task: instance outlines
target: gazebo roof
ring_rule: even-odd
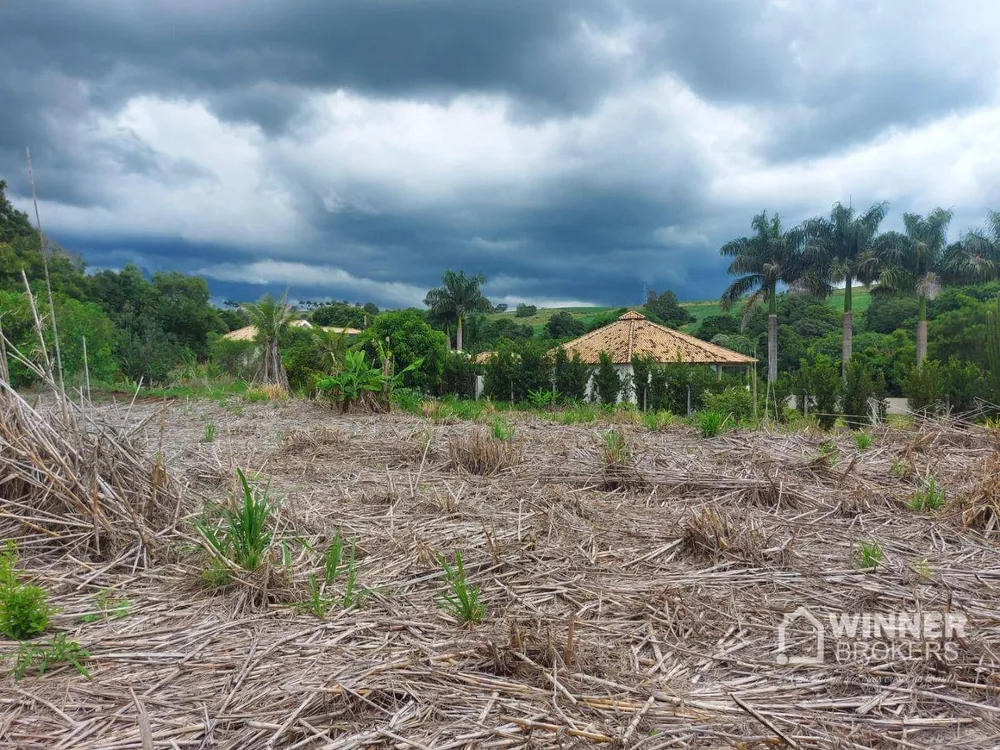
[[[657,362],[663,364],[677,362],[690,364],[749,365],[755,363],[756,359],[705,341],[653,322],[637,311],[629,311],[610,324],[560,346],[570,356],[577,352],[584,363],[598,364],[600,352],[608,352],[615,364],[629,364],[634,356],[651,356]]]

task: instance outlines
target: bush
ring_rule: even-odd
[[[928,358],[920,368],[912,368],[904,383],[904,389],[910,409],[931,414],[943,413],[947,411],[959,414],[973,410],[976,406],[976,400],[988,394],[988,384],[984,372],[973,362],[960,360],[953,357],[946,364]]]
[[[379,356],[379,344],[384,344],[388,338],[396,373],[406,371],[401,385],[430,393],[436,392],[440,384],[447,352],[447,338],[443,332],[434,330],[428,325],[419,311],[412,309],[380,313],[358,339],[356,346],[364,349],[370,361],[375,361]],[[406,369],[419,359],[421,363],[418,368]]]
[[[884,418],[886,410],[884,379],[881,374],[874,375],[859,361],[852,360],[847,369],[843,387],[842,409],[847,423],[853,429]],[[874,414],[871,412],[874,405]]]
[[[656,365],[655,361],[650,355],[642,356],[634,355],[631,360],[632,372],[632,390],[639,408],[645,410],[650,409],[651,399],[651,374]]]
[[[839,414],[837,408],[842,386],[842,381],[838,364],[830,358],[819,354],[811,363],[802,361],[797,378],[797,390],[808,398],[820,426],[824,429],[832,428]]]
[[[574,351],[571,359],[563,348],[558,348],[555,353],[553,362],[555,387],[565,400],[581,401],[585,398],[587,385],[593,368],[581,360],[579,352]]]
[[[312,331],[306,328],[290,327],[287,331],[281,344],[281,358],[292,390],[310,392],[314,390],[316,382],[329,372],[333,363],[328,354],[321,350]]]
[[[521,318],[530,317],[537,314],[538,310],[536,305],[528,305],[520,302],[516,307],[515,312],[515,317]]]
[[[943,373],[941,363],[927,358],[920,367],[913,367],[904,381],[904,390],[909,408],[914,411],[932,414],[937,413],[941,408],[943,402],[944,392]]]
[[[485,368],[485,393],[494,401],[522,402],[529,398],[531,391],[551,391],[552,364],[545,347],[538,341],[515,342],[504,340],[498,346],[495,354]]]
[[[251,381],[260,367],[262,359],[261,347],[253,341],[227,339],[222,336],[211,344],[210,353],[210,361],[218,367],[220,371],[240,380]]]
[[[718,393],[707,392],[704,396],[704,404],[707,409],[721,414],[734,422],[746,423],[752,421],[754,417],[754,409],[753,394],[744,386],[730,386]]]
[[[601,351],[597,371],[593,378],[593,389],[592,396],[596,395],[601,404],[616,404],[622,389],[622,379],[609,354]]]
[[[570,313],[561,311],[554,314],[547,322],[545,328],[546,335],[551,339],[573,338],[582,335],[585,331],[585,327],[582,322],[575,318]]]
[[[475,399],[476,393],[476,366],[470,356],[463,352],[449,352],[444,359],[441,382],[440,395],[453,395],[459,398]]]

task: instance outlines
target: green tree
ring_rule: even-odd
[[[524,303],[518,303],[515,309],[515,317],[521,318],[524,317],[530,317],[537,314],[538,310],[537,306]]]
[[[881,256],[879,263],[882,267],[876,291],[914,293],[918,299],[916,361],[918,368],[925,359],[927,351],[927,300],[936,297],[946,269],[947,229],[953,215],[952,211],[936,207],[927,217],[912,213],[905,213],[903,217],[905,233],[890,232],[883,235],[875,246]]]
[[[545,328],[546,335],[552,339],[576,338],[585,332],[585,328],[582,322],[575,318],[569,313],[565,311],[561,311],[552,315],[547,322]]]
[[[364,349],[370,361],[378,361],[380,342],[392,351],[395,371],[400,372],[414,362],[422,360],[420,367],[404,374],[403,386],[420,390],[426,393],[435,393],[440,385],[448,343],[444,333],[433,329],[426,321],[420,311],[412,309],[379,313],[368,327],[358,338],[355,347]]]
[[[851,358],[853,349],[853,285],[855,281],[867,285],[878,279],[883,266],[883,256],[876,244],[878,230],[888,211],[888,202],[873,204],[865,213],[858,213],[852,208],[836,202],[828,219],[819,217],[807,221],[803,226],[805,238],[804,256],[809,268],[807,278],[811,279],[814,290],[831,290],[830,283],[843,283],[845,287],[844,308],[842,322],[842,372],[846,374],[846,368]]]
[[[672,328],[678,328],[688,323],[694,322],[697,318],[680,305],[676,296],[672,291],[667,290],[658,295],[653,289],[648,291],[645,306],[646,311],[655,319]]]
[[[592,368],[582,360],[578,351],[574,351],[571,358],[563,347],[558,347],[555,351],[553,360],[555,384],[556,390],[566,399],[572,399],[576,401],[583,401],[586,395],[586,388],[592,372]]]
[[[610,355],[606,352],[599,352],[599,364],[593,379],[594,392],[602,404],[616,404],[623,386],[620,374],[616,368]]]
[[[200,356],[207,353],[207,339],[210,332],[221,330],[222,326],[214,307],[209,302],[210,294],[206,280],[200,277],[185,275],[176,271],[166,272],[154,272],[151,282],[152,303],[156,318],[162,330],[184,346]]]
[[[261,369],[256,378],[258,382],[270,385],[278,385],[286,391],[290,390],[290,383],[282,361],[279,343],[289,325],[295,318],[296,312],[293,306],[287,304],[286,295],[277,300],[270,294],[266,294],[255,303],[245,303],[242,307],[249,321],[256,329],[258,342],[263,346],[263,359]]]
[[[772,385],[776,382],[778,370],[777,337],[777,289],[779,284],[791,284],[800,280],[803,271],[800,247],[800,233],[796,230],[784,231],[778,214],[769,218],[766,211],[754,217],[752,224],[756,234],[727,242],[720,250],[721,255],[733,258],[728,270],[729,274],[740,275],[722,294],[720,305],[724,311],[731,310],[738,300],[746,298],[743,321],[759,301],[768,304],[768,383]]]
[[[485,282],[485,277],[481,274],[470,277],[463,271],[456,273],[447,269],[442,278],[442,286],[429,290],[423,303],[429,307],[433,316],[440,320],[453,320],[457,322],[456,341],[456,350],[461,351],[463,347],[463,323],[467,315],[476,312],[489,312],[492,308],[492,304],[482,293],[481,287]]]
[[[918,303],[915,298],[896,294],[873,294],[870,304],[864,314],[864,324],[870,331],[882,334],[889,334],[898,329],[915,325],[918,317]]]
[[[697,338],[710,342],[719,334],[740,334],[740,321],[734,316],[730,314],[724,314],[722,315],[710,315],[703,319],[699,326],[695,329],[694,334]]]
[[[997,279],[1000,275],[1000,212],[988,211],[985,227],[967,233],[960,243],[949,246],[944,263],[949,273],[962,280],[980,282]]]

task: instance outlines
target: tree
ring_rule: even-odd
[[[947,248],[944,264],[949,273],[965,281],[979,282],[997,279],[1000,275],[1000,212],[988,211],[986,227],[966,233],[962,241]]]
[[[658,295],[652,288],[647,294],[645,309],[661,322],[669,327],[676,328],[696,320],[694,315],[680,305],[675,294],[670,289]]]
[[[515,317],[521,318],[526,317],[530,317],[538,313],[537,306],[524,303],[520,303],[516,305],[515,313]]]
[[[547,336],[553,339],[572,338],[580,336],[585,332],[585,328],[582,322],[575,318],[568,312],[561,311],[552,315],[546,324],[545,329]]]
[[[756,234],[727,242],[720,250],[721,255],[734,258],[728,269],[729,274],[740,275],[723,293],[720,302],[722,309],[727,312],[742,298],[747,297],[744,309],[744,323],[757,302],[766,302],[768,307],[768,384],[773,385],[777,380],[778,365],[777,344],[777,284],[789,284],[799,281],[803,271],[800,247],[800,234],[798,230],[783,230],[780,218],[777,214],[770,218],[765,211],[754,217],[752,224]]]
[[[926,218],[914,213],[903,214],[905,233],[890,232],[883,235],[875,246],[881,255],[880,262],[882,267],[877,291],[913,293],[918,299],[916,361],[918,368],[925,359],[927,351],[927,300],[935,298],[942,282],[942,275],[946,270],[947,229],[953,215],[952,211],[936,207]]]
[[[842,374],[846,374],[846,368],[852,356],[853,330],[853,312],[852,289],[855,280],[867,285],[878,279],[883,265],[883,256],[876,247],[877,230],[888,212],[888,203],[882,202],[873,205],[861,215],[851,208],[836,202],[828,220],[820,217],[806,221],[803,227],[805,237],[804,256],[808,264],[808,270],[804,277],[810,279],[814,290],[830,291],[832,283],[845,283],[844,309],[842,321]]]
[[[601,351],[599,355],[599,365],[593,377],[594,395],[598,396],[601,403],[613,405],[617,402],[623,386],[621,376],[608,353]]]
[[[256,328],[258,341],[263,345],[263,363],[257,378],[260,383],[277,385],[287,391],[291,388],[281,357],[279,342],[291,322],[295,317],[295,308],[286,302],[286,294],[277,300],[270,294],[265,294],[257,303],[245,303],[242,307],[251,325]]]
[[[416,361],[422,361],[417,369],[407,371],[402,380],[402,385],[429,393],[435,393],[440,385],[447,348],[447,339],[444,333],[433,329],[426,321],[421,311],[412,309],[379,313],[369,327],[358,338],[355,348],[364,348],[370,361],[376,361],[380,353],[380,344],[391,350],[396,372],[400,372]]]
[[[469,313],[491,311],[492,305],[482,293],[481,288],[486,279],[481,273],[468,278],[463,270],[457,273],[447,269],[442,278],[442,286],[429,290],[423,303],[429,307],[433,316],[437,318],[457,321],[456,349],[461,351],[463,343],[463,321]]]
[[[711,341],[716,336],[720,334],[740,334],[740,321],[735,317],[729,314],[711,315],[705,317],[694,332],[695,336],[705,341]]]

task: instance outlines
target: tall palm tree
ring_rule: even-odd
[[[948,248],[944,262],[946,270],[959,279],[973,281],[986,281],[996,279],[1000,274],[1000,212],[988,211],[986,227],[968,232],[960,243],[956,243]]]
[[[456,273],[447,269],[442,278],[443,286],[429,290],[423,303],[431,309],[431,313],[441,319],[455,320],[457,324],[456,349],[461,352],[463,343],[463,321],[468,314],[475,312],[488,312],[492,307],[490,301],[482,294],[481,287],[485,282],[485,277],[481,274],[469,277],[462,271]]]
[[[765,210],[753,218],[751,226],[756,232],[751,236],[728,241],[720,250],[721,255],[733,258],[728,269],[729,274],[740,275],[722,294],[720,304],[723,310],[730,310],[738,300],[746,298],[743,314],[744,323],[752,307],[761,302],[768,304],[768,383],[773,384],[777,379],[777,290],[779,284],[792,284],[800,281],[802,272],[799,229],[784,231],[778,214],[769,218]]]
[[[286,302],[287,292],[277,301],[271,294],[265,294],[257,303],[245,303],[240,306],[250,322],[256,329],[256,337],[263,347],[263,364],[256,378],[259,383],[278,385],[286,391],[290,390],[288,378],[282,362],[278,341],[295,317],[295,308]]]
[[[882,266],[877,289],[892,292],[916,293],[918,299],[918,313],[916,359],[918,368],[923,362],[927,351],[927,331],[926,304],[928,299],[934,299],[947,271],[945,263],[947,256],[947,229],[954,212],[938,207],[925,217],[912,213],[903,214],[904,233],[888,232],[880,236],[875,243],[875,250],[881,257]]]
[[[845,374],[852,355],[853,343],[853,310],[852,285],[856,280],[867,286],[879,278],[883,260],[875,247],[878,230],[888,211],[888,202],[873,204],[865,213],[858,213],[851,207],[846,207],[839,203],[834,204],[829,219],[815,218],[804,223],[803,230],[806,238],[804,250],[805,258],[813,273],[822,277],[826,282],[845,283],[842,349],[842,364]]]

